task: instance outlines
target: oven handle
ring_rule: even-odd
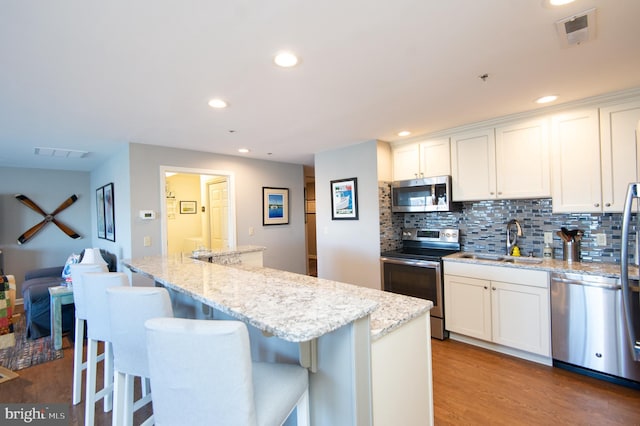
[[[412,266],[428,268],[440,267],[440,262],[420,260],[402,259],[385,257],[381,257],[381,262],[386,263],[405,265]]]

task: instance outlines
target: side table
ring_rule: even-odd
[[[50,312],[51,332],[51,336],[55,350],[58,350],[62,348],[62,305],[65,305],[74,303],[73,292],[71,288],[63,286],[57,286],[53,287],[49,287],[48,289],[50,296]]]

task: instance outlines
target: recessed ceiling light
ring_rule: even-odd
[[[251,151],[247,148],[239,148],[238,151],[240,153],[248,153]]]
[[[409,131],[403,130],[405,131],[401,131],[396,134],[401,137],[409,136],[412,133]]]
[[[566,5],[574,2],[576,0],[542,0],[542,6],[549,9],[558,7]]]
[[[287,51],[277,53],[274,59],[275,64],[281,67],[287,68],[292,67],[298,64],[298,59],[296,55],[292,53]]]
[[[227,106],[227,104],[224,100],[217,98],[209,101],[208,105],[213,108],[219,109],[226,108]]]
[[[554,101],[557,100],[558,96],[556,95],[547,95],[549,96],[544,96],[537,99],[536,100],[535,102],[540,104],[549,103]]]

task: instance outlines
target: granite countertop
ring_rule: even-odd
[[[539,263],[514,263],[501,261],[483,260],[464,257],[474,253],[460,252],[444,257],[445,261],[490,265],[514,268],[541,270],[550,272],[567,273],[579,273],[583,274],[604,276],[618,278],[620,277],[620,265],[613,263],[587,262],[571,262],[555,259],[546,259],[536,258],[543,260]],[[630,279],[639,279],[639,272],[638,267],[634,265],[628,268]],[[508,258],[510,256],[502,256]]]
[[[124,265],[133,271],[149,277],[166,286],[189,296],[262,330],[288,341],[303,342],[319,337],[367,315],[371,315],[372,339],[377,339],[432,308],[432,302],[351,285],[278,270],[239,264],[225,266],[180,256],[154,256],[121,261]]]
[[[267,247],[251,245],[246,245],[244,246],[238,246],[231,248],[222,248],[210,249],[194,250],[191,255],[192,258],[200,259],[204,260],[213,259],[228,258],[233,259],[228,263],[236,263],[240,262],[240,254],[265,251]],[[214,262],[218,264],[222,262]]]
[[[248,271],[263,276],[266,282],[272,279],[282,279],[302,285],[310,286],[330,292],[335,291],[344,292],[376,302],[378,307],[371,313],[370,322],[372,340],[377,340],[415,318],[429,311],[434,306],[431,301],[378,290],[309,276],[274,269],[240,264],[242,265],[231,265],[231,267]]]

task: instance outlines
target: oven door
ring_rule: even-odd
[[[441,271],[441,265],[439,261],[429,261],[381,257],[382,280],[383,290],[391,292],[424,299],[432,301],[434,306],[430,313],[432,317],[443,318],[443,293]]]

